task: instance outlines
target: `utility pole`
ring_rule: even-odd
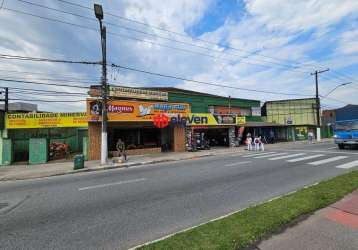
[[[320,114],[320,104],[318,80],[318,75],[325,72],[329,71],[329,69],[327,69],[318,71],[317,70],[313,73],[311,73],[311,75],[315,75],[315,79],[316,95],[315,100],[316,98],[316,116],[317,124],[316,135],[317,141],[321,141],[321,132],[320,127],[321,129]]]
[[[102,24],[103,16],[103,11],[102,6],[98,4],[94,4],[94,10],[96,17],[99,21],[101,38],[102,60],[102,72],[101,83],[102,89],[101,93],[102,97],[102,121],[101,144],[101,165],[106,165],[108,158],[108,144],[107,139],[108,141],[107,134],[108,123],[107,110],[107,93],[108,89],[107,84],[107,77],[106,46],[106,27]]]
[[[5,87],[5,101],[4,99],[5,104],[4,105],[5,115],[8,113],[9,109],[9,104],[8,91],[8,87]]]
[[[229,110],[229,114],[231,114],[231,97],[230,94],[228,98],[230,99],[228,99],[229,103],[229,108],[228,106]]]
[[[4,87],[3,90],[4,88],[4,93],[2,90],[0,93],[4,95],[4,99],[0,99],[1,102],[4,102],[4,110],[5,114],[8,113],[9,105],[8,91],[8,87]]]

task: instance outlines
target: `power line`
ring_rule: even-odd
[[[218,44],[218,43],[190,36],[184,33],[182,33],[174,31],[160,27],[152,25],[132,19],[108,12],[105,12],[105,14],[114,17],[131,22],[146,26],[152,28],[170,33],[194,40],[206,43],[212,45],[218,46]],[[65,0],[56,0],[63,3],[92,11],[92,8],[90,7],[75,3],[70,2]],[[253,54],[256,52],[253,52],[242,49],[235,48],[227,45],[223,45],[221,44],[220,46],[224,48],[243,52],[244,52],[249,54],[245,56],[250,56],[248,55]],[[276,58],[274,57],[261,54],[254,54],[261,57],[263,57],[268,58],[273,60],[292,63],[292,61],[284,59]],[[308,65],[310,64],[293,62],[294,63],[300,65],[298,64],[304,65],[304,64]],[[310,65],[314,67],[316,66],[314,65]]]
[[[136,41],[152,44],[171,49],[199,55],[216,59],[221,60],[228,61],[232,62],[233,60],[232,59],[217,57],[219,56],[214,56],[204,53],[199,52],[171,46],[164,44],[151,41],[130,36],[112,32],[107,32],[107,34],[115,36],[117,36]],[[47,20],[64,24],[70,25],[81,28],[98,32],[98,31],[100,31],[95,28],[88,27],[83,25],[76,24],[69,22],[47,17],[37,15],[9,8],[4,8],[4,9],[18,13]],[[246,64],[264,67],[272,68],[273,66],[254,63],[245,61],[239,61]],[[308,73],[306,71],[302,71],[297,68],[293,68],[292,70],[298,70],[304,73]],[[259,60],[253,59],[257,61]]]
[[[76,92],[70,92],[62,91],[46,90],[42,90],[30,88],[11,87],[6,87],[10,90],[21,90],[32,91],[39,92],[59,94],[84,94],[86,93]],[[7,88],[1,86],[0,88]]]
[[[42,102],[55,103],[76,102],[83,102],[87,100],[55,100],[35,99],[26,99],[30,97],[27,97],[20,94],[11,94],[16,98],[9,98],[9,100],[23,101],[34,102]]]
[[[54,76],[59,76],[67,78],[73,80],[100,80],[100,77],[92,76],[95,78],[77,78],[73,75],[64,74],[56,73],[37,72],[28,71],[10,70],[4,69],[0,69],[0,72],[7,72],[11,74],[16,73],[20,73],[23,75],[37,75]]]
[[[335,70],[334,69],[331,73],[335,75],[337,79],[338,78],[339,78],[345,81],[349,80],[350,81],[358,82],[358,80],[354,78],[353,77],[343,73],[339,72]]]
[[[199,48],[208,50],[213,51],[217,53],[223,53],[223,54],[236,56],[243,60],[242,58],[247,56],[245,56],[226,52],[219,49],[214,49],[209,47],[203,46],[188,42],[181,41],[174,39],[166,37],[136,29],[113,23],[106,21],[104,21],[104,23],[110,25],[123,29],[131,31],[138,33],[156,37],[170,41],[182,44]],[[85,16],[70,12],[61,10],[43,5],[23,0],[16,0],[18,1],[35,6],[46,9],[54,11],[61,13],[67,14],[82,18],[93,21],[97,21],[97,19],[95,18]],[[298,68],[297,66],[274,62],[260,59],[261,62],[262,61],[267,63],[279,65],[279,66],[283,67]],[[252,59],[258,61],[260,61],[258,59]]]
[[[301,96],[310,96],[312,95],[297,94],[280,92],[268,91],[253,89],[237,87],[230,86],[228,85],[219,84],[211,82],[200,81],[192,79],[188,79],[183,77],[177,76],[168,75],[160,73],[152,72],[144,70],[142,70],[130,67],[119,65],[112,63],[111,66],[114,67],[137,72],[153,75],[161,77],[169,78],[191,82],[196,83],[220,87],[235,89],[248,91],[272,94],[288,95]]]
[[[337,98],[327,97],[320,95],[320,96],[322,99],[326,99],[338,102],[348,105],[348,104],[352,104],[350,103],[348,103],[344,101],[336,99]]]
[[[23,83],[33,84],[42,85],[54,86],[61,87],[69,87],[73,88],[88,89],[88,87],[81,86],[77,85],[59,84],[50,83],[38,82],[31,81],[19,80],[8,79],[0,78],[0,81],[12,82]]]
[[[0,54],[0,58],[3,59],[23,60],[27,61],[25,60],[40,62],[52,62],[63,63],[78,64],[95,65],[99,65],[102,63],[100,62],[81,61],[64,60],[60,59],[53,59],[45,58],[33,57],[21,56],[4,54]]]
[[[70,96],[87,96],[87,94],[82,93],[78,94],[74,93],[55,93],[43,92],[31,91],[21,90],[17,90],[11,91],[10,89],[9,93],[13,93],[14,94],[18,93],[23,94],[35,96],[35,95],[48,96],[61,96],[65,97]]]
[[[36,102],[40,102],[57,103],[70,103],[68,102],[72,103],[77,102],[75,103],[80,102],[86,102],[86,100],[72,100],[62,101],[50,100],[34,99],[28,99],[18,98],[12,99],[14,98],[9,98],[9,100],[14,101],[19,101]]]
[[[71,80],[63,79],[45,78],[32,78],[30,79],[26,77],[22,77],[20,78],[15,76],[15,78],[12,76],[1,76],[0,74],[0,77],[6,77],[6,79],[21,80],[33,80],[38,81],[36,80],[45,81],[53,81],[57,82],[72,83],[85,83],[94,84],[99,82],[99,80],[97,81],[93,80],[89,81],[81,80]]]

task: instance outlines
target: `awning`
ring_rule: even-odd
[[[243,125],[241,126],[248,127],[287,127],[288,125],[274,123],[268,122],[247,122]]]

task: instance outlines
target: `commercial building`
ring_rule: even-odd
[[[83,152],[83,148],[86,148],[87,128],[87,114],[84,112],[60,113],[55,113],[49,112],[45,113],[29,112],[17,109],[16,113],[11,112],[7,114],[2,113],[4,117],[4,125],[1,130],[0,147],[0,165],[7,165],[16,162],[27,162],[31,164],[45,163],[49,160],[67,157],[64,153]]]
[[[274,129],[276,138],[282,140],[302,140],[307,139],[307,134],[309,131],[316,132],[317,121],[316,110],[316,98],[306,98],[304,99],[295,99],[272,101],[265,102],[262,108],[262,114],[265,118],[267,123],[275,124],[278,125],[271,128]]]
[[[116,155],[116,142],[120,139],[125,142],[128,154],[139,154],[168,151],[181,152],[195,148],[197,140],[204,139],[214,146],[237,146],[240,135],[240,126],[244,125],[246,117],[250,118],[260,107],[260,101],[225,97],[174,88],[154,88],[138,89],[119,87],[110,87],[108,109],[108,123],[109,155]],[[89,135],[89,159],[100,159],[101,123],[101,103],[95,98],[101,95],[98,86],[93,86],[90,92],[92,98],[88,99],[87,106],[87,113],[89,117],[88,131]]]
[[[192,145],[198,137],[204,137],[209,141],[211,146],[226,146],[230,147],[237,146],[244,130],[239,128],[245,126],[247,121],[256,120],[260,115],[260,101],[248,99],[226,97],[175,88],[155,88],[155,89],[168,92],[168,97],[169,101],[182,101],[190,104],[192,113],[199,117],[206,117],[209,123],[205,124],[189,124],[187,132],[187,150],[191,150],[196,145]]]

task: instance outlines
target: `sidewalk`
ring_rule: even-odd
[[[283,233],[273,236],[269,239],[263,241],[255,248],[261,250],[337,250],[358,250],[358,189],[348,196],[326,208],[319,210],[307,219],[290,228],[286,229]]]
[[[32,165],[20,165],[0,166],[0,181],[17,180],[31,179],[45,177],[68,174],[83,172],[96,171],[108,169],[127,167],[149,164],[164,162],[177,161],[211,156],[225,154],[240,152],[244,151],[245,147],[241,146],[236,148],[224,148],[207,150],[195,152],[172,153],[163,153],[147,155],[129,156],[127,162],[123,163],[110,164],[101,166],[99,161],[85,161],[85,169],[73,170],[73,161],[59,162],[51,162],[46,164]]]
[[[238,152],[242,152],[247,148],[243,144],[242,146],[233,148],[219,148],[195,152],[190,152],[176,153],[172,152],[168,153],[162,153],[146,155],[129,156],[127,163],[111,164],[101,166],[99,161],[85,161],[85,169],[73,170],[73,161],[59,162],[50,162],[45,164],[35,165],[20,165],[0,166],[0,181],[16,180],[20,180],[38,178],[82,172],[96,171],[124,167],[128,167],[149,164],[164,162],[184,160],[203,157],[234,153]],[[266,150],[274,149],[289,144],[295,145],[300,144],[307,144],[307,141],[299,141],[295,142],[283,142],[265,145]],[[323,143],[332,141],[332,139],[324,139],[320,142],[314,142],[317,143]]]

